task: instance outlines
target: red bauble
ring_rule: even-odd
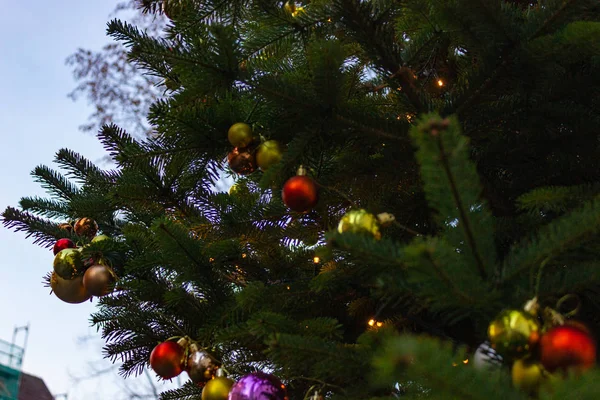
[[[164,379],[170,379],[179,375],[183,371],[184,349],[178,343],[171,341],[167,341],[156,346],[153,350],[150,356],[150,365],[157,375],[158,375]]]
[[[541,337],[540,344],[540,358],[543,365],[548,371],[553,372],[559,369],[565,371],[570,368],[582,371],[590,368],[596,364],[596,345],[592,337],[586,329],[572,324],[568,324],[561,326],[557,326],[551,329]]]
[[[298,175],[287,180],[283,187],[282,196],[284,204],[294,211],[299,212],[305,212],[316,206],[318,199],[318,192],[316,184],[310,177],[302,175]]]
[[[53,248],[53,251],[54,255],[58,254],[60,251],[69,248],[76,248],[76,245],[71,239],[65,238],[61,239],[59,239],[55,244]]]

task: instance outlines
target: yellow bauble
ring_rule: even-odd
[[[258,166],[261,170],[265,171],[271,166],[277,163],[281,160],[282,156],[282,148],[279,142],[275,140],[268,140],[263,143],[257,148],[256,153],[256,162]]]
[[[377,239],[381,239],[381,235],[379,231],[379,223],[376,217],[372,214],[363,209],[349,211],[343,216],[338,225],[338,232],[341,233],[347,232],[360,233],[368,233],[372,235]]]
[[[491,345],[501,356],[511,359],[521,358],[527,355],[535,344],[539,341],[540,335],[540,326],[536,318],[527,312],[522,310],[503,310],[488,327],[488,334]]]
[[[232,185],[227,193],[231,196],[244,196],[250,194],[249,188],[245,182],[239,182]]]
[[[252,128],[248,124],[244,123],[235,123],[229,128],[228,135],[228,139],[232,146],[239,148],[244,148],[249,145],[252,141],[253,137]]]
[[[536,394],[544,378],[543,369],[540,363],[523,360],[518,360],[514,362],[512,369],[512,381],[515,387],[529,394]]]
[[[202,400],[227,400],[230,390],[234,383],[234,381],[225,377],[215,377],[206,383],[206,384],[202,391]]]

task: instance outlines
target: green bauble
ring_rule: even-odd
[[[376,217],[372,214],[363,209],[353,210],[348,212],[343,216],[338,225],[338,232],[341,233],[347,232],[360,233],[368,233],[377,239],[381,239],[381,235],[379,231],[379,223]]]
[[[72,279],[82,273],[84,265],[80,251],[78,249],[68,248],[60,251],[55,257],[53,267],[56,274],[60,277],[67,280]]]
[[[501,312],[491,323],[488,328],[488,334],[491,345],[501,356],[510,359],[519,359],[529,354],[532,349],[537,343],[540,337],[540,326],[536,318],[528,312],[521,310],[509,309]]]
[[[256,162],[258,166],[261,170],[266,171],[268,168],[277,163],[282,159],[283,149],[279,142],[275,140],[268,140],[259,145],[256,151]]]
[[[248,124],[244,123],[235,123],[229,128],[228,133],[228,139],[232,146],[239,148],[244,148],[248,146],[252,142],[253,138],[253,134],[252,129]]]
[[[230,391],[235,381],[225,377],[215,377],[206,383],[206,385],[202,391],[202,400],[227,400]]]

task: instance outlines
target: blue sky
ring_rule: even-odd
[[[3,2],[0,18],[0,144],[2,152],[0,158],[0,209],[17,205],[21,196],[45,195],[44,191],[31,179],[30,172],[38,164],[51,165],[55,152],[62,147],[68,147],[94,161],[101,159],[104,155],[102,147],[93,135],[79,131],[78,126],[86,121],[92,109],[82,100],[74,102],[66,96],[75,85],[70,69],[64,63],[65,59],[79,47],[97,49],[111,40],[105,36],[106,24],[117,0],[57,0],[50,2],[39,0]],[[69,400],[90,399],[114,399],[109,390],[117,390],[118,381],[113,376],[111,383],[93,382],[82,383],[73,388],[69,375],[82,375],[88,368],[87,361],[103,367],[98,343],[83,347],[77,344],[77,338],[96,332],[89,325],[89,316],[95,305],[88,303],[73,305],[64,303],[49,294],[49,290],[41,284],[42,277],[52,269],[53,256],[50,250],[38,247],[22,234],[0,227],[0,251],[2,255],[0,266],[0,338],[10,341],[14,326],[31,323],[29,340],[25,356],[24,370],[44,379],[54,394],[69,393]]]

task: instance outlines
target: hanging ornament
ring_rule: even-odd
[[[511,359],[518,358],[528,354],[534,345],[539,341],[540,333],[540,326],[536,318],[526,311],[513,309],[502,311],[489,326],[488,330],[488,334],[491,345],[501,356]]]
[[[529,360],[516,360],[513,364],[511,372],[512,381],[514,386],[531,395],[533,395],[537,393],[541,384],[544,379],[544,373],[542,365],[537,362]]]
[[[502,358],[489,344],[489,342],[483,342],[477,349],[473,357],[473,365],[478,369],[487,369],[502,366]]]
[[[54,259],[53,267],[54,271],[59,276],[64,279],[71,279],[78,275],[82,271],[84,266],[81,254],[79,250],[74,248],[67,248],[57,253]]]
[[[152,351],[150,357],[150,365],[157,375],[164,379],[170,379],[179,375],[183,370],[184,352],[184,348],[174,341],[166,341],[156,346]]]
[[[103,241],[112,239],[108,236],[103,234],[101,235],[95,236],[91,241],[91,243],[97,243]]]
[[[256,161],[254,153],[247,148],[242,148],[242,149],[235,147],[228,155],[228,162],[231,169],[236,173],[242,175],[248,175],[256,170]]]
[[[283,151],[282,147],[278,141],[274,140],[268,140],[259,145],[256,151],[256,163],[261,170],[265,171],[273,165],[278,163],[282,159]]]
[[[79,276],[72,279],[63,279],[54,272],[52,272],[50,279],[50,287],[52,288],[52,292],[61,300],[67,303],[76,304],[84,302],[92,297],[87,292],[83,284],[83,277]]]
[[[83,284],[90,295],[100,297],[112,292],[116,281],[115,275],[111,268],[105,265],[93,265],[87,269],[83,277]]]
[[[540,359],[542,364],[548,371],[552,372],[559,370],[565,372],[571,368],[577,371],[584,371],[594,366],[596,362],[596,344],[592,337],[586,328],[577,324],[570,323],[560,326],[556,326],[552,328],[541,337],[540,342]]]
[[[285,387],[279,379],[274,375],[261,372],[256,372],[243,376],[238,382],[233,385],[229,394],[229,400],[289,400]]]
[[[191,380],[198,386],[202,387],[209,381],[214,378],[216,373],[220,366],[220,364],[208,353],[200,348],[193,342],[189,347],[189,356],[187,360],[186,369]]]
[[[65,238],[61,239],[59,239],[55,244],[53,248],[53,253],[55,256],[61,251],[65,249],[72,248],[76,248],[76,245],[71,239]]]
[[[202,391],[202,395],[201,400],[228,400],[229,394],[231,389],[235,382],[232,380],[222,375],[222,369],[217,371],[217,376],[206,383],[206,384]]]
[[[282,199],[285,205],[294,211],[299,212],[306,212],[313,208],[318,203],[318,192],[317,187],[313,179],[304,174],[304,169],[301,167],[298,174],[285,182],[282,192]]]
[[[76,221],[73,227],[74,230],[77,235],[85,237],[91,239],[97,234],[98,230],[98,225],[93,219],[85,217],[86,218],[81,218]]]
[[[72,232],[73,228],[73,226],[69,223],[62,223],[58,225],[59,228],[65,230],[70,233]]]
[[[250,192],[247,185],[243,182],[237,182],[231,186],[228,192],[229,196],[244,196],[249,194]]]
[[[248,124],[244,123],[235,123],[229,128],[228,133],[228,139],[232,146],[239,148],[243,148],[249,146],[253,139],[253,135],[252,128]]]
[[[338,225],[338,232],[341,233],[347,232],[358,233],[366,233],[371,234],[374,238],[378,240],[381,238],[381,234],[379,230],[379,223],[377,217],[362,208],[358,210],[352,210],[348,212],[343,216]]]

